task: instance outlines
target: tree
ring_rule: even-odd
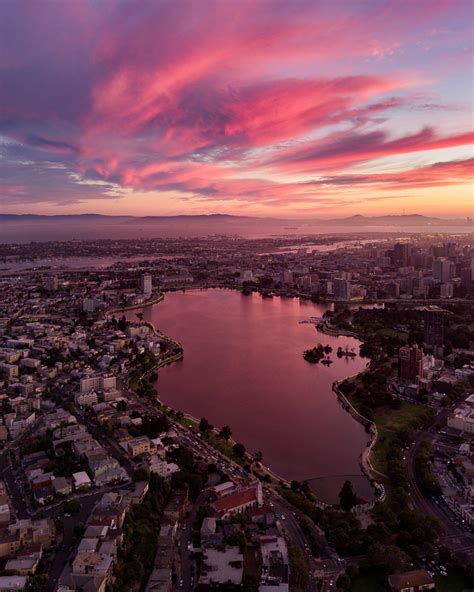
[[[82,538],[83,535],[86,529],[86,527],[84,523],[83,522],[79,522],[74,526],[73,530],[74,536],[78,539]]]
[[[337,585],[337,589],[350,591],[351,589],[352,584],[351,579],[348,575],[343,573],[338,578],[336,584]]]
[[[147,481],[149,480],[149,474],[148,472],[144,467],[137,469],[134,472],[133,478],[134,482]]]
[[[293,545],[289,546],[289,557],[291,569],[291,579],[290,586],[292,585],[297,588],[302,589],[306,589],[310,581],[310,572],[304,556],[300,548]]]
[[[227,545],[234,546],[238,546],[242,552],[243,552],[247,544],[245,533],[241,530],[237,530],[232,533],[228,535],[225,541]]]
[[[65,503],[64,508],[65,512],[71,514],[77,514],[79,511],[81,507],[80,501],[76,499],[72,499]]]
[[[205,433],[208,431],[212,429],[212,427],[208,420],[204,417],[202,417],[199,424],[199,428],[200,432]]]
[[[231,428],[227,425],[224,425],[219,433],[219,436],[227,441],[231,437],[232,433],[232,432]]]
[[[296,492],[300,490],[301,486],[300,482],[296,480],[292,480],[291,483],[291,490],[294,492]]]
[[[233,447],[233,453],[237,456],[243,458],[245,455],[246,450],[244,445],[240,443],[236,443]]]
[[[350,511],[357,503],[357,497],[354,491],[353,492],[353,487],[351,481],[346,480],[341,489],[339,494],[340,506],[344,511]]]
[[[127,403],[125,400],[121,400],[117,403],[117,407],[116,408],[118,412],[122,412],[127,410]]]

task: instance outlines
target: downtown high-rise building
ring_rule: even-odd
[[[348,280],[340,278],[334,278],[333,289],[334,298],[338,300],[344,300],[346,301],[351,299],[351,284]]]
[[[417,345],[411,346],[406,346],[399,348],[399,377],[403,380],[414,382],[419,378],[423,378],[423,352]]]
[[[424,312],[424,342],[426,347],[433,351],[434,355],[437,357],[442,357],[444,345],[444,333],[445,311],[438,308],[426,308]]]
[[[434,280],[441,283],[448,283],[452,276],[452,271],[453,263],[448,259],[443,257],[433,260],[432,271]]]
[[[141,292],[146,296],[151,296],[153,287],[152,282],[152,276],[149,274],[145,274],[141,276]]]
[[[393,256],[393,262],[396,267],[406,267],[410,262],[411,249],[411,245],[407,243],[397,243],[394,245]]]

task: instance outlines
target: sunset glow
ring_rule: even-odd
[[[50,0],[41,2],[7,1],[0,4],[0,213],[95,213],[136,215],[206,213],[303,217],[416,213],[454,217],[473,215],[472,8],[471,0],[358,1],[330,2],[322,1],[232,0],[111,2]]]

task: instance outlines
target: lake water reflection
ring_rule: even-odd
[[[341,408],[332,389],[333,381],[355,374],[364,368],[367,361],[359,357],[338,359],[335,353],[339,346],[358,349],[359,341],[346,337],[335,338],[318,333],[313,325],[299,323],[313,316],[322,316],[327,307],[298,299],[262,298],[258,293],[247,297],[231,289],[167,293],[165,302],[144,309],[144,320],[152,321],[159,329],[180,341],[184,347],[184,360],[160,371],[157,386],[160,397],[166,404],[200,418],[204,416],[216,426],[230,424],[235,440],[243,442],[250,452],[262,451],[265,464],[287,479],[308,480],[323,500],[334,501],[346,475],[350,475],[358,493],[367,499],[372,498],[372,491],[366,478],[361,475],[359,457],[367,442],[368,437],[363,427]],[[332,366],[312,365],[303,360],[302,351],[319,343],[333,346]]]

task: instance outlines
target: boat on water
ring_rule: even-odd
[[[330,365],[333,363],[333,359],[332,361],[329,357],[324,359],[321,362],[321,364],[329,366]]]

